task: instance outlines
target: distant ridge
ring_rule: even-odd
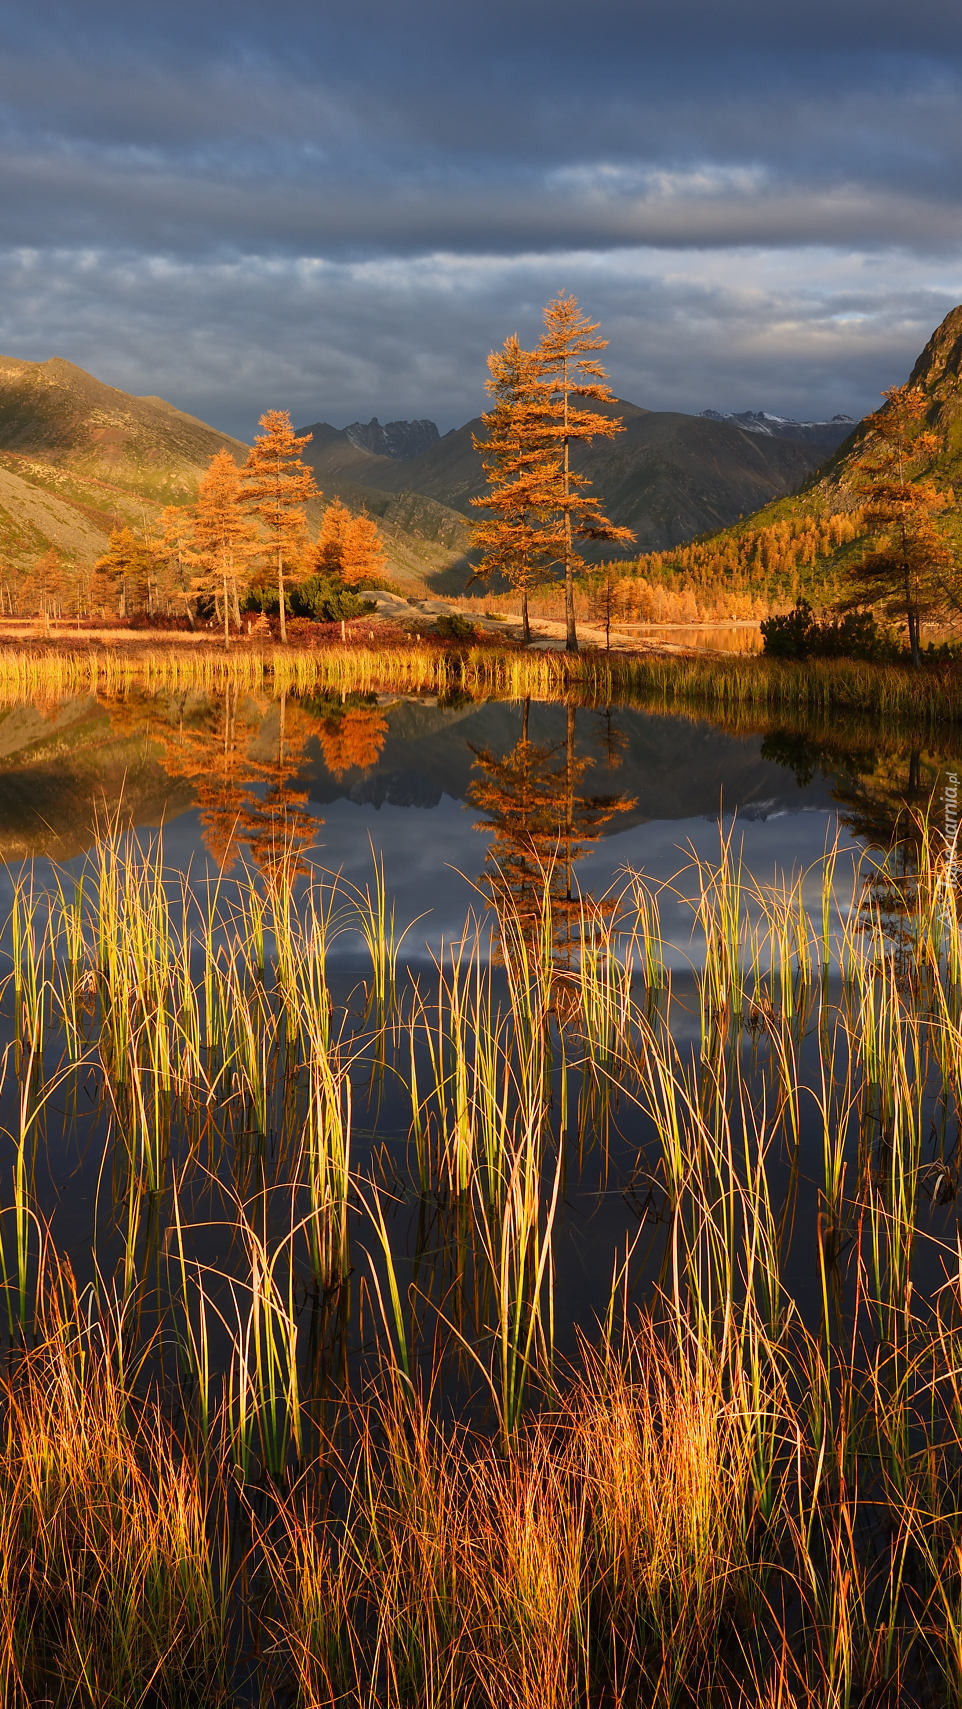
[[[651,411],[622,399],[600,409],[622,418],[626,431],[613,440],[575,449],[572,465],[590,477],[612,519],[637,531],[638,546],[620,549],[619,555],[631,556],[638,550],[664,550],[732,522],[776,497],[795,492],[849,432],[853,424],[837,425],[828,441],[803,433],[798,437],[756,423],[750,428],[740,420]],[[438,439],[417,454],[402,457],[370,448],[351,432],[320,422],[312,426],[313,440],[304,453],[326,491],[349,483],[355,496],[367,487],[381,494],[419,494],[469,521],[476,515],[470,499],[485,492],[485,480],[474,438],[485,436],[480,416]],[[599,546],[598,555],[612,555],[610,547]]]
[[[800,421],[790,418],[783,418],[762,410],[733,413],[707,409],[700,412],[701,418],[719,422],[730,422],[746,431],[770,437],[789,438],[822,446],[827,450],[834,450],[847,438],[857,424],[853,418],[839,413],[827,421]]]
[[[404,460],[418,455],[439,441],[440,435],[436,424],[429,420],[404,421],[400,420],[381,425],[374,416],[369,424],[352,423],[343,430],[347,438],[356,446],[374,454],[385,455],[397,460]]]

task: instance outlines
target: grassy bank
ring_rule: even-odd
[[[210,649],[145,648],[126,654],[115,651],[0,651],[0,691],[6,698],[94,693],[120,694],[137,684],[156,691],[195,688],[216,690],[228,685],[259,691],[465,694],[553,700],[576,695],[595,704],[624,700],[666,710],[705,707],[828,715],[835,709],[876,715],[881,718],[932,723],[962,719],[962,673],[950,668],[912,669],[853,661],[816,661],[794,664],[763,658],[711,658],[650,653],[610,655],[589,650],[577,655],[492,646],[446,647],[414,643],[382,646],[356,645],[306,649],[240,649],[228,654]]]
[[[431,974],[409,980],[381,875],[364,894],[323,881],[192,885],[128,842],[107,840],[80,885],[44,893],[25,875],[8,924],[0,1316],[6,1350],[0,1393],[0,1694],[5,1704],[225,1705],[235,1699],[280,1705],[836,1705],[962,1701],[962,1294],[955,1224],[962,1033],[962,932],[945,863],[855,886],[831,850],[817,872],[760,889],[728,845],[662,896],[629,879],[615,909],[590,904],[562,921],[500,909],[498,972],[474,926]],[[565,1342],[557,1310],[562,1227],[579,1180],[602,1190],[627,1145],[634,1218],[606,1261],[599,1314]],[[665,970],[661,937],[680,902],[705,948],[687,998]],[[363,957],[350,993],[329,970],[345,935]]]

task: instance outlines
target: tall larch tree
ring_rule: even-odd
[[[313,471],[300,459],[300,452],[313,435],[295,436],[289,412],[270,409],[259,420],[264,434],[258,435],[241,474],[248,508],[266,528],[271,539],[270,550],[276,564],[281,642],[286,643],[284,584],[285,559],[295,560],[306,538],[306,521],[303,505],[309,500],[321,496],[316,486]]]
[[[605,372],[594,353],[607,347],[607,340],[595,338],[599,323],[589,323],[572,295],[559,294],[544,310],[545,331],[535,353],[549,394],[548,418],[543,429],[560,453],[549,507],[557,522],[558,554],[565,570],[566,651],[578,652],[574,610],[574,574],[584,566],[574,547],[575,538],[627,543],[635,540],[632,530],[614,525],[601,511],[601,498],[588,493],[589,479],[571,469],[571,447],[599,437],[611,439],[624,430],[621,420],[579,406],[574,400],[589,399],[602,404],[616,401],[605,381]]]
[[[193,523],[193,544],[189,556],[206,569],[221,583],[223,595],[225,646],[229,646],[229,626],[231,611],[238,629],[240,625],[238,575],[248,561],[263,549],[255,528],[247,518],[239,470],[230,452],[225,449],[214,455],[206,472],[199,480]]]
[[[472,505],[493,513],[473,525],[471,543],[483,553],[474,571],[477,576],[503,575],[521,595],[524,642],[530,641],[528,597],[555,554],[556,534],[549,519],[552,494],[557,490],[561,458],[550,429],[550,391],[538,357],[522,348],[516,335],[511,335],[500,352],[492,352],[488,359],[490,376],[485,388],[495,397],[495,408],[481,417],[487,433],[483,439],[472,437],[481,457],[490,491],[471,500]]]
[[[119,590],[118,613],[122,619],[147,606],[150,598],[151,585],[157,573],[157,560],[150,546],[140,539],[129,526],[111,532],[108,542],[108,550],[94,565],[96,597],[112,588]]]
[[[853,570],[845,605],[878,604],[888,614],[906,620],[912,664],[921,666],[920,623],[951,608],[959,609],[954,555],[937,530],[934,519],[950,497],[925,477],[939,449],[939,437],[922,426],[928,402],[923,389],[906,384],[885,392],[886,405],[866,419],[867,434],[858,460],[856,486],[865,499],[864,523],[878,536],[878,543]]]
[[[167,562],[169,581],[172,589],[183,602],[185,612],[191,631],[196,627],[191,598],[193,591],[193,568],[191,560],[191,545],[193,533],[191,511],[179,506],[167,506],[158,517],[155,551]]]

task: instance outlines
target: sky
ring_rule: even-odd
[[[0,32],[0,353],[35,361],[61,355],[128,392],[157,395],[249,441],[265,408],[289,408],[296,423],[430,417],[445,433],[483,408],[486,355],[512,333],[535,343],[545,302],[572,291],[610,342],[604,358],[616,395],[652,409],[764,409],[805,420],[866,413],[886,386],[901,382],[934,328],[962,296],[962,6],[952,0],[557,0],[289,0],[281,7],[254,0],[33,0],[4,8]]]

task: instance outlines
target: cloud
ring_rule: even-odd
[[[160,7],[124,0],[35,0],[6,19],[0,72],[0,349],[41,359],[56,352],[133,391],[156,392],[248,438],[266,404],[285,403],[299,420],[426,414],[454,426],[481,407],[485,354],[511,330],[536,338],[542,305],[560,286],[576,290],[611,338],[610,369],[618,391],[650,407],[766,407],[793,414],[860,413],[884,385],[903,376],[938,319],[962,297],[962,12],[936,0],[872,0],[807,0],[805,7],[772,7],[769,0],[597,1],[589,14],[572,0],[487,0],[457,9],[446,0],[369,0],[359,9],[289,0],[281,15],[252,0],[168,0]]]
[[[32,250],[0,255],[0,350],[35,360],[62,354],[125,390],[166,395],[181,407],[249,440],[265,407],[290,408],[298,424],[325,418],[337,425],[376,413],[382,418],[431,416],[445,432],[483,408],[486,355],[511,332],[536,340],[544,303],[560,288],[574,290],[610,341],[605,360],[618,395],[651,408],[760,407],[803,417],[862,412],[875,404],[881,386],[903,379],[931,330],[958,298],[951,278],[921,281],[911,257],[886,261],[814,250],[699,255],[645,251],[514,257],[438,255],[351,263],[253,258],[202,265],[141,256]],[[30,302],[29,333],[11,304]]]

